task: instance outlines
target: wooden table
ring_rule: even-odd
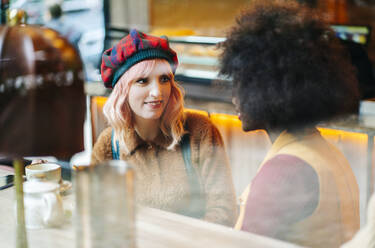
[[[297,248],[298,246],[272,239],[236,230],[223,226],[155,209],[139,207],[136,218],[136,240],[137,248],[146,248],[150,247],[161,248],[192,248],[196,247],[221,248],[261,247],[268,248]],[[28,248],[41,248],[76,247],[73,217],[61,228],[52,228],[37,230],[27,230],[28,244]],[[15,196],[14,187],[0,191],[0,248],[15,248],[15,243]],[[73,209],[73,203],[74,195],[70,194],[63,197],[64,203],[64,207]],[[9,171],[0,170],[0,175],[4,175],[9,174]]]

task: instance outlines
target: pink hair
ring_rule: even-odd
[[[129,152],[123,137],[125,133],[125,128],[134,128],[133,124],[132,112],[128,103],[128,98],[130,87],[134,79],[142,77],[147,77],[158,63],[162,63],[170,67],[169,63],[165,60],[161,59],[154,59],[152,60],[145,60],[134,65],[121,76],[114,88],[103,108],[104,114],[108,122],[114,130],[116,139],[120,141],[120,146],[125,148],[126,152]],[[185,131],[183,125],[184,120],[183,105],[183,91],[174,80],[174,76],[171,69],[170,71],[171,83],[171,93],[165,109],[161,117],[160,129],[165,136],[172,138],[172,142],[168,147],[171,151],[178,144]]]

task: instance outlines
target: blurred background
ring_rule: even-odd
[[[47,15],[49,6],[57,3],[61,5],[64,23],[68,23],[81,33],[81,37],[78,46],[85,65],[86,81],[91,82],[100,81],[99,70],[100,58],[104,49],[109,48],[112,44],[125,35],[129,28],[135,28],[158,35],[168,35],[178,52],[182,65],[178,72],[180,81],[188,81],[206,84],[211,84],[217,77],[216,69],[218,52],[215,45],[224,38],[228,29],[234,22],[236,15],[252,1],[249,0],[115,0],[1,0],[2,15],[4,15],[7,9],[22,9],[26,11],[28,24],[46,25],[49,21]],[[375,61],[375,49],[372,29],[375,24],[375,0],[304,0],[317,8],[332,25],[340,38],[353,41],[363,46],[371,61]],[[219,96],[226,99],[227,95]]]

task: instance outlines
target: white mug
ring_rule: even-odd
[[[37,229],[54,226],[58,226],[62,224],[64,220],[64,216],[63,205],[61,197],[59,193],[59,184],[50,182],[38,181],[28,181],[23,184],[24,196],[25,222],[27,229]]]
[[[27,180],[30,181],[34,180],[41,181],[46,181],[58,183],[61,183],[62,178],[61,177],[61,166],[57,164],[53,163],[47,163],[38,163],[29,165],[25,167],[25,172]]]

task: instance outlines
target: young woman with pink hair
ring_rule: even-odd
[[[136,201],[141,204],[194,217],[221,224],[230,225],[234,224],[236,213],[235,199],[230,168],[228,164],[223,145],[222,139],[217,129],[208,118],[200,114],[184,112],[182,91],[174,80],[174,73],[178,64],[177,55],[169,46],[167,39],[151,36],[132,29],[130,33],[112,48],[104,52],[102,63],[102,76],[105,86],[114,89],[104,107],[104,113],[110,126],[102,132],[93,149],[91,164],[97,164],[103,161],[114,159],[124,160],[133,166],[136,173]]]

